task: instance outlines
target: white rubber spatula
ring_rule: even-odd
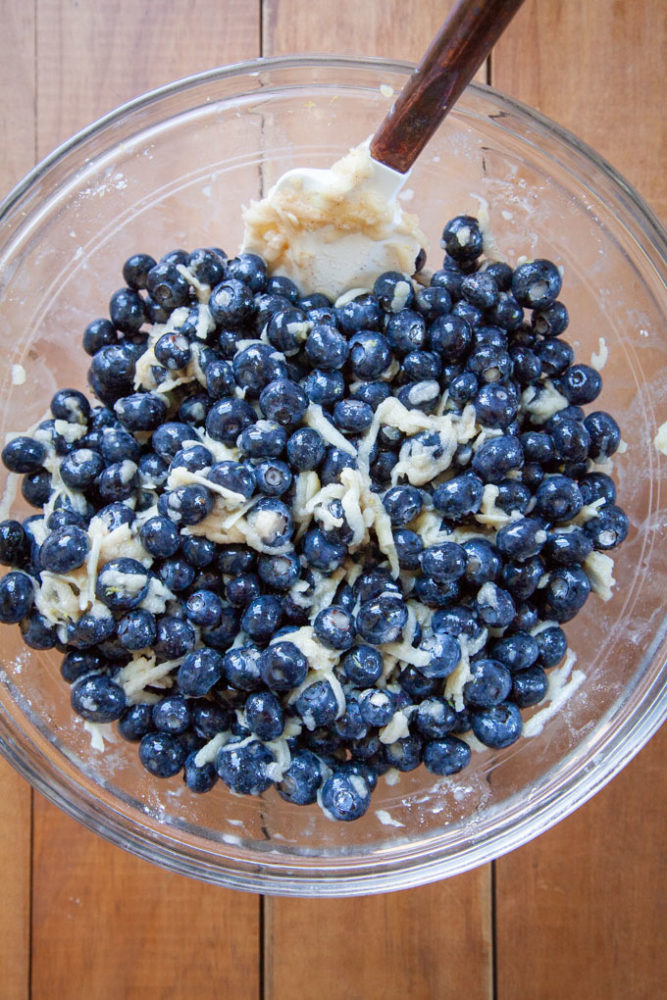
[[[459,0],[370,142],[370,158],[344,159],[329,169],[296,169],[283,174],[263,201],[246,210],[244,248],[265,255],[273,271],[291,276],[305,292],[322,291],[332,297],[355,286],[371,287],[373,279],[384,270],[413,271],[421,234],[415,221],[410,222],[396,199],[413,163],[467,85],[524,0]]]

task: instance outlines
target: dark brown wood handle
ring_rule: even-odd
[[[456,101],[524,0],[459,0],[432,43],[412,77],[405,86],[371,142],[370,151],[374,159],[402,173],[407,172],[439,125]]]

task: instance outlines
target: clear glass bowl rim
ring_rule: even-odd
[[[318,870],[310,863],[290,865],[267,855],[248,861],[183,843],[162,828],[159,833],[100,803],[55,766],[25,733],[16,731],[0,710],[0,751],[27,781],[59,808],[112,843],[151,862],[184,875],[238,890],[290,896],[354,896],[414,887],[467,871],[516,849],[565,818],[599,791],[640,751],[667,718],[667,663],[640,702],[643,711],[628,715],[598,748],[594,765],[581,768],[566,786],[546,797],[540,795],[522,817],[502,826],[484,841],[474,841],[457,854],[441,857],[436,850],[412,858],[399,848],[394,858],[385,857],[379,869],[372,860],[328,862]],[[384,71],[408,75],[415,66],[406,61],[327,55],[258,58],[227,65],[178,79],[128,101],[74,134],[48,154],[11,189],[0,204],[0,226],[7,222],[18,202],[55,166],[88,141],[129,116],[169,97],[214,81],[237,78],[263,71],[316,68]],[[504,104],[520,120],[545,131],[576,158],[597,170],[637,227],[632,235],[657,252],[649,256],[654,267],[664,267],[667,256],[667,232],[637,191],[604,158],[575,135],[531,107],[487,85],[472,83],[467,90]],[[666,638],[660,633],[644,659],[652,658]]]

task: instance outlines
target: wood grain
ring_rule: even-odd
[[[4,760],[0,760],[0,861],[2,868],[2,891],[0,895],[0,995],[7,1000],[28,1000],[30,987],[30,909],[32,790]],[[0,36],[0,94],[12,95],[12,99],[0,101],[0,135],[2,139],[2,156],[0,160],[0,195],[4,195],[33,164],[35,143],[34,103],[35,99],[34,8],[32,3],[14,4],[4,0],[1,5],[2,29]]]
[[[359,1000],[373,997],[447,1000],[463,993],[470,1000],[487,1000],[492,994],[491,915],[490,870],[489,866],[464,876],[413,891],[355,900],[266,900],[265,979],[267,1000],[287,1000],[297,983],[304,1000]],[[372,55],[418,61],[453,4],[413,4],[407,17],[405,4],[399,0],[360,4],[354,0],[340,0],[326,18],[326,30],[314,20],[314,5],[304,0],[266,0],[264,6],[263,55],[278,55],[296,52],[323,52]]]
[[[405,892],[347,900],[271,900],[268,908],[265,945],[266,1000],[286,1000],[298,984],[298,994],[304,1000],[369,1000],[376,997],[385,1000],[453,1000],[464,995],[469,1000],[488,1000],[492,995],[490,893],[490,867],[443,882]]]
[[[664,731],[598,796],[559,826],[496,864],[496,887],[498,1000],[581,1000],[596,997],[648,1000],[664,994],[667,960],[655,933],[666,919],[667,863],[664,850],[665,766],[667,735]],[[492,55],[492,83],[544,111],[597,148],[634,183],[656,209],[666,208],[663,107],[649,96],[664,76],[662,61],[666,7],[660,2],[611,3],[607,0],[528,2]]]
[[[66,1000],[151,997],[161,1000],[212,999],[222,993],[255,1000],[259,991],[259,897],[228,892],[171,875],[100,840],[40,798],[35,806],[35,846],[33,868],[32,1000]],[[220,64],[259,55],[258,6],[230,0],[221,5],[205,0],[163,0],[158,7],[130,0],[43,0],[37,7],[38,151],[42,155],[77,129],[128,98],[173,79]]]

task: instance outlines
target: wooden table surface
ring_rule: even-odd
[[[667,951],[663,942],[666,897],[664,756],[667,735],[663,730],[603,792],[556,828],[492,865],[422,889],[360,899],[335,901],[274,899],[222,890],[164,872],[96,838],[32,791],[3,761],[0,767],[0,1000],[212,1000],[218,997],[322,1000],[383,998],[496,1000],[655,1000],[666,995]],[[38,159],[80,127],[129,98],[188,73],[253,57],[302,52],[326,52],[417,59],[451,4],[434,0],[161,0],[1,0],[0,67],[2,142],[0,184],[3,194]],[[667,3],[658,0],[528,0],[486,66],[486,79],[503,91],[533,105],[584,138],[616,166],[664,218],[667,201],[664,110]]]

